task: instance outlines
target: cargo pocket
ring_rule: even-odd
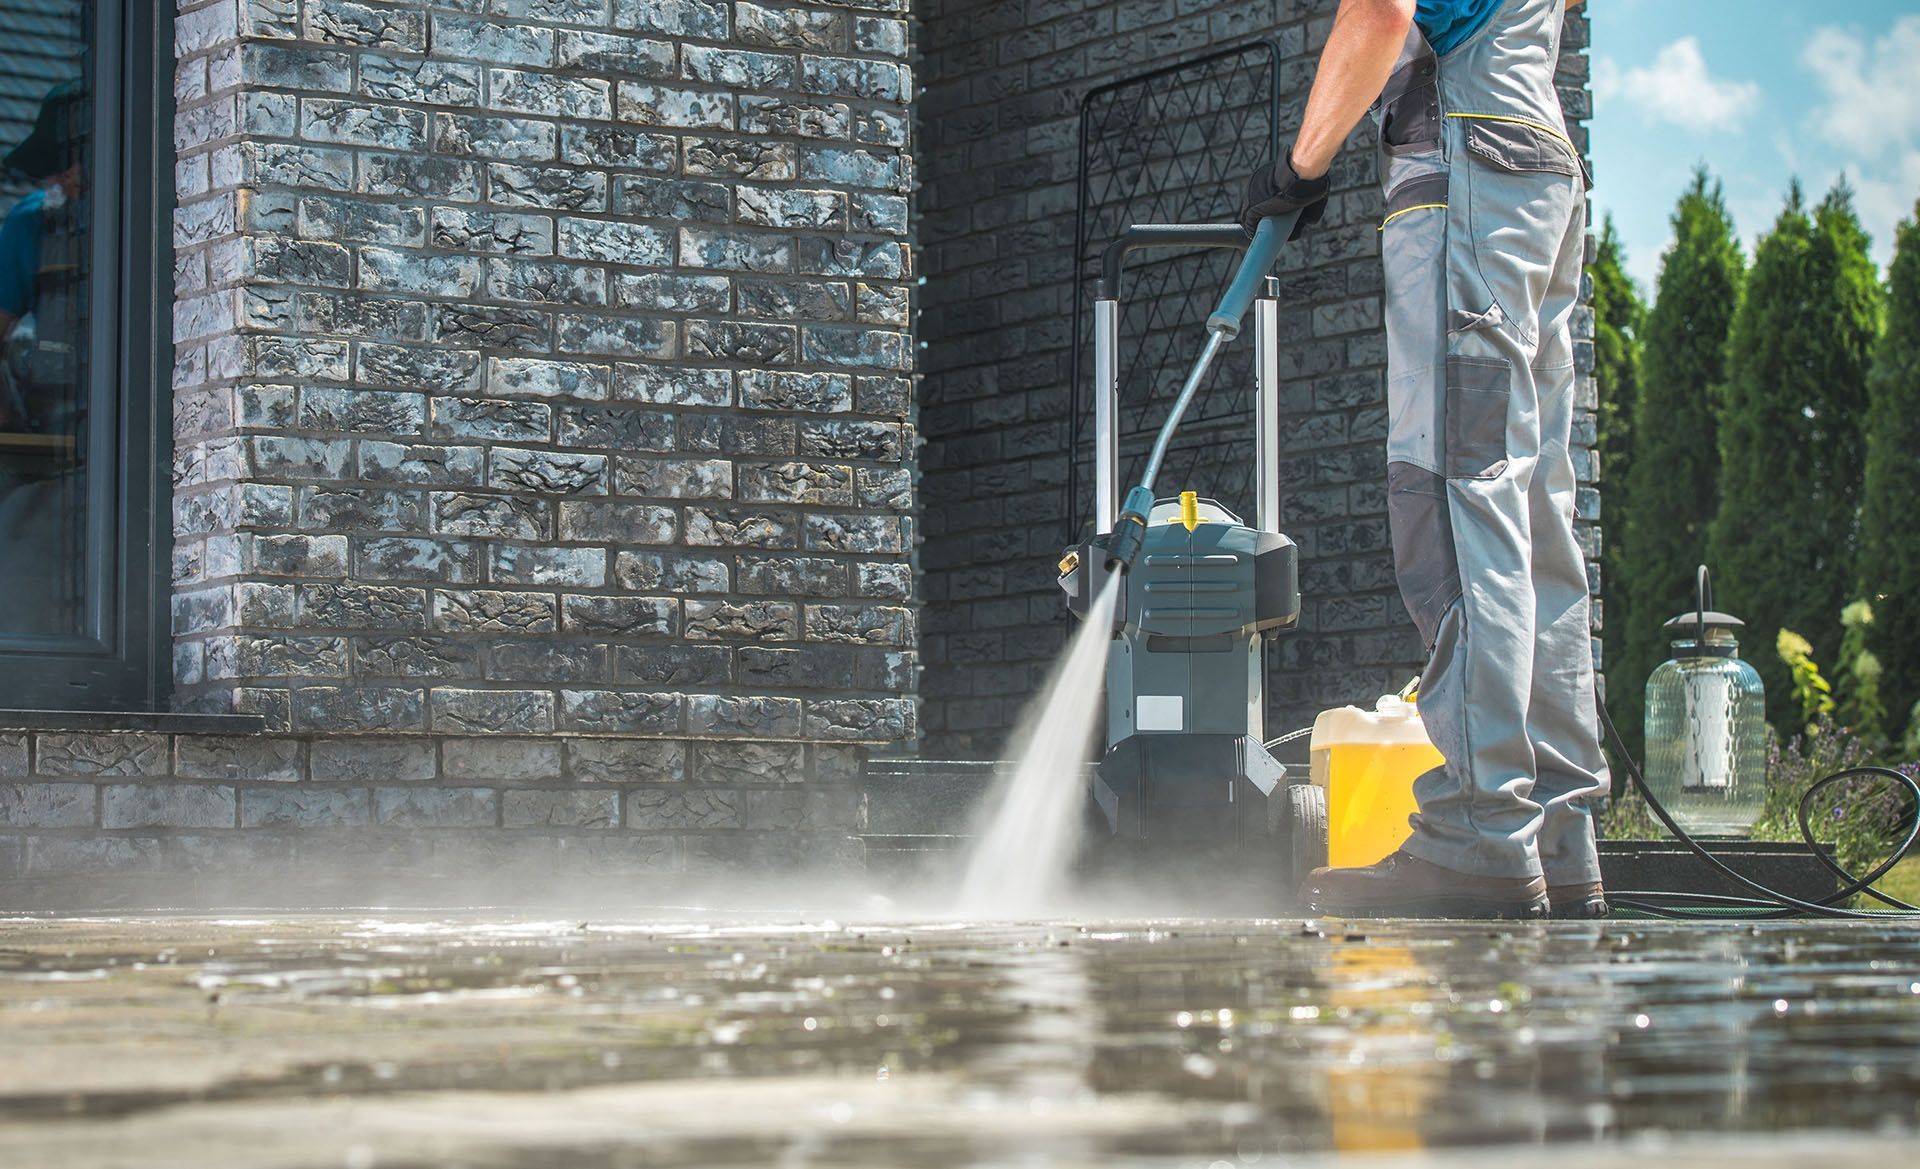
[[[1432,52],[1424,46],[1397,68],[1384,88],[1379,119],[1381,143],[1387,154],[1397,156],[1439,150],[1441,135],[1437,62]]]
[[[1396,575],[1402,598],[1426,646],[1432,646],[1441,617],[1459,596],[1461,588],[1444,479],[1433,472],[1406,462],[1388,463],[1388,512]]]
[[[1446,361],[1446,383],[1444,465],[1447,478],[1484,479],[1497,477],[1507,466],[1506,434],[1511,393],[1511,367],[1505,359],[1451,356]]]
[[[1514,173],[1553,173],[1583,178],[1583,165],[1566,142],[1550,131],[1531,123],[1463,114],[1467,120],[1466,147],[1470,153],[1503,170]]]

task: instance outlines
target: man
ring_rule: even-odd
[[[1321,217],[1333,157],[1370,104],[1380,128],[1379,166],[1387,204],[1381,232],[1388,342],[1388,504],[1399,590],[1431,656],[1419,685],[1418,708],[1445,765],[1419,777],[1411,835],[1398,851],[1372,867],[1316,870],[1303,893],[1318,911],[1351,916],[1596,917],[1605,914],[1589,800],[1609,786],[1598,738],[1585,568],[1573,531],[1575,476],[1569,449],[1575,365],[1569,325],[1581,281],[1585,226],[1583,165],[1567,136],[1554,84],[1563,0],[1341,0],[1293,147],[1250,182],[1243,223],[1298,209],[1304,226]]]
[[[84,108],[84,91],[77,81],[58,84],[45,96],[30,134],[0,159],[8,171],[28,177],[37,187],[16,202],[0,223],[0,381],[0,431],[22,431],[58,428],[74,411],[70,344],[48,336],[44,321],[31,330],[22,324],[39,309],[48,258],[42,254],[50,223],[86,191],[85,173],[77,145],[79,135],[73,123]]]

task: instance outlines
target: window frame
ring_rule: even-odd
[[[85,632],[66,636],[0,635],[0,667],[12,681],[0,693],[0,707],[48,710],[162,710],[172,689],[169,612],[171,528],[171,263],[173,65],[171,28],[173,5],[143,0],[93,0],[92,172],[89,181],[95,216],[90,235],[88,391],[91,417],[113,423],[88,427]]]

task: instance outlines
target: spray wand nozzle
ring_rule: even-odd
[[[1232,280],[1213,313],[1206,320],[1208,339],[1158,436],[1139,484],[1129,491],[1108,540],[1105,568],[1109,572],[1127,572],[1143,546],[1149,516],[1154,502],[1153,487],[1172,438],[1218,352],[1227,341],[1237,336],[1262,282],[1275,263],[1280,247],[1292,234],[1299,212],[1261,220]]]

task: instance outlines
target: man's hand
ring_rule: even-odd
[[[1298,211],[1299,216],[1288,239],[1298,239],[1305,229],[1317,223],[1324,213],[1330,185],[1325,175],[1312,179],[1302,179],[1295,171],[1291,161],[1291,151],[1286,151],[1270,165],[1260,167],[1251,177],[1238,219],[1243,228],[1251,237],[1261,220]]]

